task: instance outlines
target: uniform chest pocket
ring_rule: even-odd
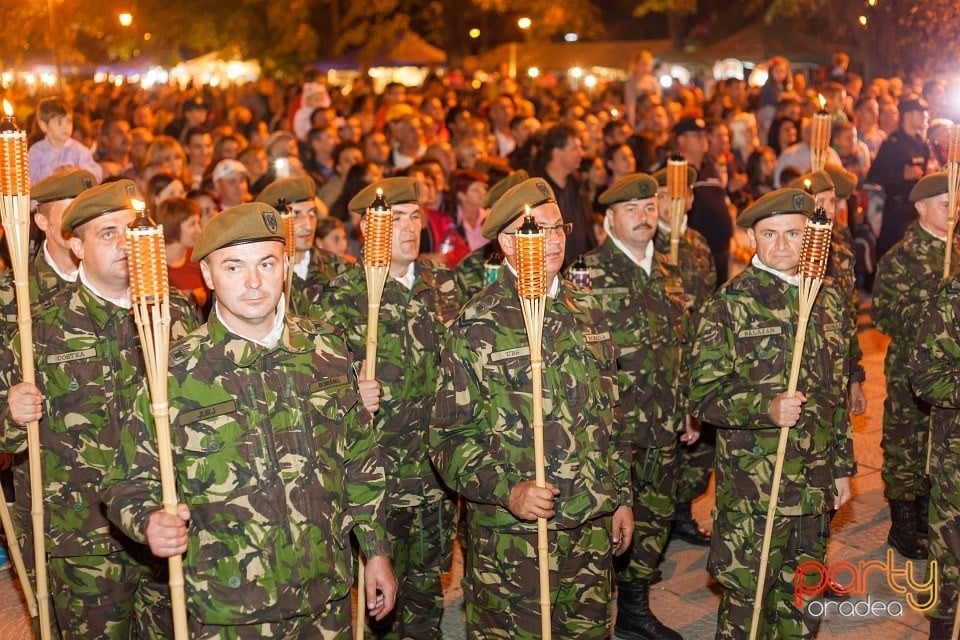
[[[788,337],[782,325],[761,325],[738,331],[736,338],[736,348],[738,364],[741,377],[759,382],[768,381],[773,378],[779,379],[787,369],[787,359],[792,350],[792,344],[788,344]]]
[[[256,488],[259,474],[254,461],[262,456],[260,441],[253,429],[234,413],[200,419],[190,422],[179,416],[176,425],[181,447],[183,479],[191,496],[205,496],[208,502],[219,502],[235,498],[240,494],[245,493],[244,488]]]

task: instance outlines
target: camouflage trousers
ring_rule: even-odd
[[[675,505],[678,457],[677,444],[673,443],[664,447],[654,448],[634,448],[632,473],[634,493],[633,507],[635,527],[630,550],[615,560],[616,577],[619,582],[652,581],[659,579],[660,573],[658,567],[669,537]]]
[[[386,529],[393,549],[392,564],[399,583],[399,594],[394,612],[383,622],[369,622],[375,638],[388,640],[441,640],[440,622],[443,611],[443,596],[441,576],[451,568],[453,539],[457,504],[451,500],[444,500],[413,507],[387,509]]]
[[[205,625],[193,619],[189,620],[189,639],[194,640],[251,640],[267,638],[273,640],[350,640],[352,637],[350,596],[328,603],[323,611],[315,615],[295,617],[279,621],[258,624],[229,626]]]
[[[934,429],[934,438],[932,455],[929,527],[929,560],[937,562],[940,582],[940,596],[937,604],[930,613],[931,617],[953,619],[956,609],[957,597],[960,592],[960,440],[954,435],[951,439],[944,438],[944,428]]]
[[[145,564],[142,559],[126,551],[119,551],[107,555],[97,556],[50,557],[47,562],[53,615],[63,640],[95,639],[126,640],[133,638],[161,640],[171,638],[173,633],[168,587],[158,576],[153,566]]]
[[[915,396],[911,390],[904,366],[888,355],[885,365],[887,396],[884,405],[881,446],[883,451],[883,460],[881,473],[885,486],[885,496],[892,500],[913,500],[919,495],[925,495],[929,492],[926,465],[930,417],[930,406]]]
[[[470,530],[471,547],[466,550],[468,568],[463,581],[466,610],[466,632],[470,640],[536,640],[542,637],[536,533],[524,534],[508,533],[475,527]],[[575,529],[549,531],[550,604],[552,636],[566,640],[602,640],[610,637],[610,622],[612,610],[611,531],[612,520],[610,516],[592,520]]]
[[[716,456],[716,426],[703,423],[701,427],[699,439],[693,445],[689,446],[682,443],[678,445],[679,455],[679,470],[676,494],[676,504],[682,504],[691,502],[706,492],[709,482],[710,475],[714,468]]]
[[[766,513],[716,508],[714,512],[715,521],[707,567],[722,588],[716,635],[716,640],[737,640],[749,638],[766,516]],[[763,640],[813,638],[819,625],[819,620],[805,614],[794,603],[794,575],[796,567],[805,560],[823,561],[825,555],[828,514],[809,516],[777,516],[774,523],[764,589],[763,605],[757,638]]]

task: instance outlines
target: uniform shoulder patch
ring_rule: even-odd
[[[178,364],[189,358],[190,350],[186,346],[181,344],[172,348],[169,356],[171,364]]]

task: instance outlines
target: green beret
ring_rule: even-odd
[[[920,179],[912,189],[909,195],[909,201],[915,202],[943,194],[948,193],[948,177],[946,172],[940,172],[927,175]]]
[[[97,184],[97,180],[91,172],[81,169],[73,169],[51,175],[39,181],[32,185],[30,194],[32,199],[39,203],[45,203],[74,198],[84,191],[91,188]]]
[[[140,199],[135,183],[127,178],[95,186],[85,190],[76,197],[65,210],[62,217],[61,230],[65,232],[73,232],[76,228],[93,219],[116,211],[133,210],[132,199]]]
[[[657,181],[659,187],[667,187],[667,175],[668,171],[666,166],[652,174],[653,178]],[[687,164],[687,182],[688,188],[692,187],[698,177],[698,172],[696,168],[689,164]]]
[[[527,207],[533,208],[546,203],[557,203],[554,194],[548,183],[543,178],[529,178],[507,190],[494,204],[482,227],[482,237],[493,241],[501,231],[524,213]]]
[[[507,176],[497,182],[489,188],[482,206],[487,209],[491,208],[496,201],[508,190],[514,186],[528,179],[529,175],[526,170],[521,169],[511,173]]]
[[[816,205],[815,198],[804,190],[790,188],[782,188],[763,195],[739,214],[737,221],[738,226],[745,228],[752,228],[758,221],[772,216],[798,213],[809,217],[813,215]]]
[[[255,202],[266,203],[280,210],[279,204],[281,199],[285,200],[288,205],[309,200],[316,196],[316,188],[314,180],[308,175],[294,178],[287,178],[276,180],[263,189],[257,197]]]
[[[834,183],[830,174],[824,170],[813,172],[809,172],[798,177],[790,181],[785,187],[793,189],[798,189],[803,190],[810,194],[815,195],[826,191],[835,189]]]
[[[619,179],[607,189],[601,193],[598,199],[599,203],[609,205],[634,200],[650,199],[657,196],[659,186],[656,180],[652,176],[642,173],[633,173]]]
[[[834,185],[835,191],[838,198],[843,199],[849,198],[855,190],[858,183],[857,175],[838,165],[831,163],[826,163],[824,169],[830,176]]]
[[[375,199],[378,189],[382,189],[384,200],[390,205],[415,202],[419,202],[419,187],[417,182],[414,178],[406,177],[393,177],[380,180],[366,187],[350,200],[348,207],[350,211],[362,214],[366,212]]]
[[[277,241],[285,244],[284,225],[277,210],[266,203],[253,202],[229,208],[211,218],[203,228],[192,252],[192,262],[198,262],[215,250],[229,246],[266,241]]]

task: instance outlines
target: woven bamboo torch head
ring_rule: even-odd
[[[516,265],[518,277],[517,283],[519,295],[523,299],[537,299],[545,295],[547,290],[546,273],[546,235],[536,222],[527,207],[523,224],[517,231],[515,236],[516,242]]]
[[[389,267],[391,261],[392,245],[392,231],[393,215],[391,207],[385,200],[382,189],[377,189],[376,196],[371,205],[367,208],[363,254],[364,264],[379,267]]]
[[[802,243],[799,268],[799,272],[804,278],[822,279],[825,275],[829,257],[832,224],[826,215],[825,209],[818,207],[812,217],[807,220]]]
[[[128,227],[126,233],[128,248],[131,300],[135,303],[143,302],[157,303],[169,296],[169,287],[163,230],[162,225],[158,225],[150,216],[143,201],[134,199],[130,202],[138,214]]]

